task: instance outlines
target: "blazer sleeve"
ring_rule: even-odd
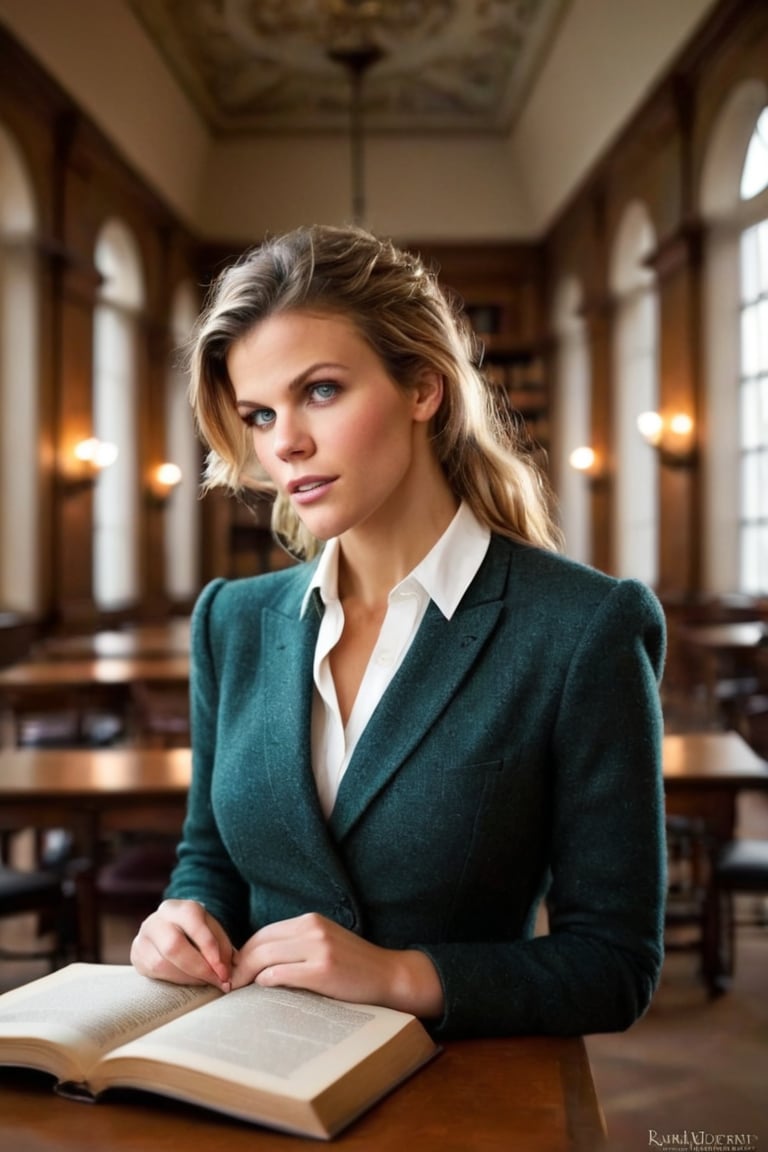
[[[219,685],[212,639],[212,618],[216,609],[218,595],[227,582],[220,578],[208,584],[199,597],[192,615],[191,638],[190,703],[191,739],[193,754],[192,777],[182,838],[178,850],[178,861],[164,895],[169,898],[198,900],[222,924],[232,941],[237,943],[248,934],[249,889],[235,866],[223,841],[214,815],[213,782],[218,727]]]
[[[666,882],[661,751],[663,729],[658,689],[664,653],[664,619],[658,601],[644,584],[628,580],[615,583],[593,615],[571,657],[550,742],[555,768],[550,852],[551,882],[548,897],[549,933],[525,941],[477,943],[450,942],[422,947],[438,968],[444,989],[446,1012],[434,1030],[438,1036],[512,1034],[582,1034],[625,1029],[646,1010],[657,983],[663,956],[663,928]]]

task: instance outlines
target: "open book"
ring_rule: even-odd
[[[0,1065],[30,1067],[53,1074],[59,1094],[92,1100],[110,1087],[133,1088],[163,1094],[253,1122],[321,1139],[329,1139],[439,1051],[417,1018],[386,1008],[336,1001],[309,992],[249,986],[225,995],[211,987],[189,987],[154,981],[137,974],[130,966],[77,963],[0,996]]]

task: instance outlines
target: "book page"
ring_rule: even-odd
[[[74,1049],[84,1073],[106,1052],[222,994],[215,988],[188,987],[155,981],[139,975],[130,965],[73,964],[68,967],[0,997],[0,1038],[21,1037],[40,1037]]]
[[[304,991],[275,988],[267,989],[252,985],[222,997],[206,1011],[197,1012],[195,1019],[182,1017],[147,1037],[141,1049],[147,1054],[156,1045],[182,1048],[186,1058],[195,1054],[205,1061],[219,1060],[249,1072],[264,1073],[287,1080],[310,1061],[325,1054],[376,1018],[372,1011]]]
[[[307,991],[251,985],[232,992],[109,1053],[100,1064],[91,1084],[97,1093],[111,1086],[144,1088],[280,1128],[326,1137],[339,1129],[438,1051],[420,1022],[410,1015],[387,1008],[334,1000]]]

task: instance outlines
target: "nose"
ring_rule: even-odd
[[[314,445],[310,435],[299,415],[295,413],[278,415],[275,423],[273,447],[276,456],[283,461],[299,458],[304,458],[312,454],[314,450]]]

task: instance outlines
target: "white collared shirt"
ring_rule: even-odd
[[[303,613],[313,590],[317,588],[325,606],[316,645],[313,670],[314,682],[312,721],[312,763],[322,810],[327,818],[332,811],[340,783],[361,734],[408,651],[426,612],[429,602],[433,600],[446,619],[451,619],[484,559],[490,540],[490,532],[478,522],[468,506],[462,503],[452,522],[424,559],[389,592],[386,614],[346,726],[343,725],[330,665],[330,653],[342,635],[344,623],[343,608],[338,596],[339,540],[335,538],[327,541],[303,604]]]

